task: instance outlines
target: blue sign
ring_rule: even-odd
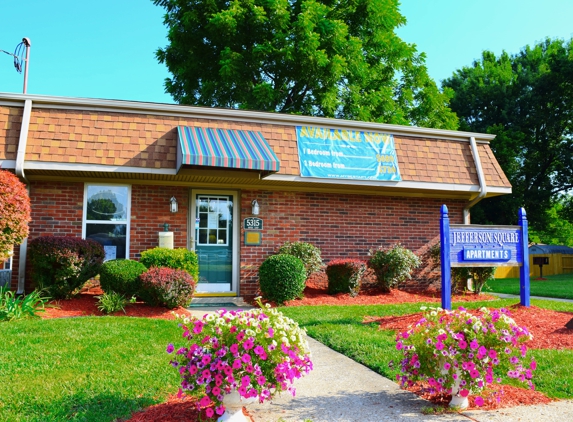
[[[529,308],[530,300],[529,260],[528,241],[528,225],[525,210],[521,207],[518,214],[518,226],[450,225],[447,205],[441,205],[440,234],[441,292],[442,308],[451,310],[451,267],[467,267],[520,266],[520,304]]]
[[[376,132],[370,132],[303,126],[297,126],[296,130],[301,177],[389,181],[401,181],[393,135]]]
[[[482,264],[485,266],[513,266],[520,265],[523,261],[523,255],[521,251],[522,240],[521,229],[519,226],[491,226],[469,225],[458,225],[454,224],[450,226],[450,254],[451,266],[455,267],[464,266],[478,266]]]

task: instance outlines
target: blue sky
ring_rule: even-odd
[[[159,47],[166,46],[166,29],[163,25],[163,9],[154,5],[151,0],[103,0],[93,1],[71,0],[0,0],[0,49],[12,52],[24,36],[31,40],[28,93],[34,94],[172,103],[171,97],[164,93],[163,82],[169,75],[167,69],[156,61],[154,52]],[[573,0],[402,0],[401,11],[408,21],[405,27],[398,29],[399,36],[407,42],[416,44],[419,51],[425,52],[429,73],[438,83],[452,74],[454,70],[470,64],[481,56],[482,50],[490,50],[497,54],[503,50],[516,54],[523,46],[533,44],[548,37],[570,39],[573,35]],[[15,71],[10,56],[0,52],[0,92],[22,93],[23,75]]]

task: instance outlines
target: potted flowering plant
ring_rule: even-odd
[[[422,319],[406,332],[398,333],[396,339],[396,348],[403,351],[404,358],[401,363],[401,373],[396,376],[401,385],[412,386],[415,381],[427,381],[434,393],[443,393],[452,394],[450,405],[464,408],[468,406],[467,398],[470,393],[476,395],[474,404],[481,406],[484,402],[483,397],[477,395],[487,386],[495,382],[501,382],[501,375],[518,380],[533,388],[532,373],[536,367],[536,361],[527,358],[527,346],[522,344],[533,337],[525,328],[517,325],[507,309],[493,310],[481,308],[478,315],[472,315],[463,308],[453,311],[422,307],[424,314]]]
[[[198,404],[208,417],[221,416],[220,420],[230,420],[224,401],[225,397],[235,392],[243,399],[256,399],[261,403],[269,399],[276,393],[287,390],[294,395],[295,390],[292,385],[294,380],[309,372],[312,368],[309,349],[304,330],[295,322],[277,310],[261,303],[260,298],[256,298],[260,308],[251,310],[236,311],[220,310],[213,314],[205,314],[202,319],[192,318],[183,318],[181,325],[186,345],[177,349],[172,343],[168,345],[167,352],[174,355],[170,363],[179,370],[181,377],[180,395],[198,389],[200,398]]]

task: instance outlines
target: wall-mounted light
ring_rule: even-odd
[[[170,200],[170,210],[172,213],[176,213],[178,210],[178,204],[176,198],[173,196]]]
[[[252,214],[255,215],[259,215],[260,210],[259,205],[256,199],[252,201]]]

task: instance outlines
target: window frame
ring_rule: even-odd
[[[115,220],[87,220],[87,213],[88,191],[88,187],[102,187],[127,188],[126,216],[125,217],[126,232],[125,245],[125,259],[130,259],[130,233],[131,211],[131,185],[123,184],[85,182],[84,185],[83,203],[82,224],[82,238],[86,239],[87,224],[104,224],[115,225],[124,224],[123,220],[119,221]]]

